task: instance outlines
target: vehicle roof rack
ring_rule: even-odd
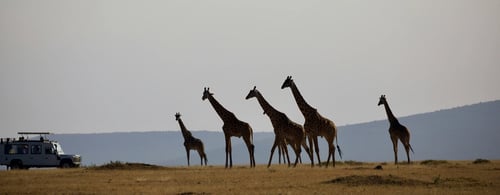
[[[49,132],[18,132],[19,135],[48,135],[52,133]]]

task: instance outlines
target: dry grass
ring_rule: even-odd
[[[383,170],[373,169],[381,163],[338,163],[336,168],[312,168],[307,165],[301,165],[293,169],[282,165],[272,165],[270,169],[262,165],[253,169],[242,166],[237,166],[232,169],[225,169],[220,166],[198,167],[159,167],[142,164],[126,163],[116,163],[108,166],[72,169],[60,169],[0,171],[0,194],[18,194],[22,193],[37,194],[205,194],[308,194],[358,193],[379,194],[411,193],[416,194],[498,194],[500,190],[500,161],[491,161],[487,163],[474,164],[473,161],[449,161],[445,163],[438,163],[431,166],[416,162],[410,165],[404,165],[382,164]]]

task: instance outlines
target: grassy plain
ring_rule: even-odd
[[[152,194],[331,194],[335,193],[348,194],[356,193],[374,194],[500,194],[500,161],[473,163],[473,161],[427,161],[417,162],[410,165],[385,163],[364,163],[354,162],[338,163],[335,168],[316,167],[312,168],[308,165],[300,165],[294,169],[283,165],[273,165],[269,168],[263,165],[252,168],[245,166],[236,166],[231,169],[226,169],[220,166],[164,167],[148,166],[137,164],[119,164],[122,166],[106,166],[71,169],[45,169],[0,171],[0,194]],[[374,169],[377,165],[382,165],[382,170]]]

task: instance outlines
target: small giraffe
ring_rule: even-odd
[[[403,126],[393,114],[386,99],[385,95],[381,95],[380,100],[379,98],[378,106],[382,105],[383,104],[385,108],[388,119],[390,124],[389,131],[391,140],[393,144],[393,147],[395,159],[395,164],[399,163],[398,162],[397,149],[398,151],[398,139],[401,141],[404,146],[406,151],[408,164],[410,164],[410,161],[409,150],[411,150],[413,154],[413,150],[410,144],[410,133],[407,127]]]
[[[234,136],[239,138],[242,137],[246,145],[249,152],[250,160],[250,167],[255,167],[254,149],[253,140],[253,130],[249,124],[238,119],[236,117],[233,113],[224,108],[213,96],[213,93],[209,93],[209,88],[205,88],[203,93],[202,100],[208,99],[212,106],[224,123],[222,128],[225,136],[226,147],[226,158],[225,167],[228,168],[228,158],[229,160],[229,168],[232,168],[232,156],[231,137]]]
[[[306,143],[304,130],[302,126],[290,120],[287,115],[277,110],[269,104],[258,90],[254,87],[248,94],[246,97],[247,100],[254,97],[256,98],[263,109],[265,114],[270,118],[275,134],[275,141],[272,147],[268,165],[270,167],[273,154],[276,146],[283,148],[288,158],[288,153],[286,147],[286,143],[290,144],[294,150],[296,155],[296,159],[294,164],[294,168],[299,161],[301,150],[301,145],[308,153],[311,160],[312,156],[309,152],[309,148]],[[291,162],[288,162],[289,167]]]
[[[180,119],[181,115],[180,113],[176,113],[175,115],[176,119],[178,122],[181,129],[182,134],[184,138],[184,144],[187,155],[187,162],[189,167],[190,165],[190,150],[196,150],[200,157],[202,167],[203,166],[203,162],[205,162],[205,167],[207,164],[207,159],[206,155],[204,151],[204,147],[203,143],[200,139],[193,137],[191,133],[185,126],[181,118]]]
[[[337,133],[337,129],[334,122],[322,116],[318,113],[316,109],[309,105],[302,96],[299,91],[291,76],[288,76],[280,88],[283,89],[288,87],[290,88],[298,106],[303,115],[305,119],[304,127],[309,141],[310,149],[310,153],[313,154],[313,147],[317,155],[318,161],[318,165],[321,166],[321,162],[319,152],[318,141],[317,137],[320,136],[324,137],[328,143],[329,149],[326,166],[327,168],[331,157],[333,161],[333,166],[335,166],[335,149],[334,140],[337,139],[337,148],[339,152],[339,156],[342,157],[342,154],[339,146],[338,145]],[[314,166],[314,160],[311,161],[311,166]]]

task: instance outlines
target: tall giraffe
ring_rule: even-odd
[[[176,119],[178,122],[181,129],[182,134],[184,138],[184,144],[187,155],[187,162],[189,167],[190,165],[190,150],[196,150],[198,153],[200,157],[201,163],[202,166],[204,160],[205,164],[206,167],[207,163],[207,159],[206,154],[204,151],[204,147],[203,142],[199,139],[194,137],[191,133],[185,126],[181,118],[180,119],[181,115],[180,113],[176,113],[175,115]]]
[[[294,150],[296,157],[294,165],[295,167],[300,158],[301,146],[304,148],[309,155],[310,159],[312,159],[312,156],[309,152],[309,148],[306,143],[305,138],[305,132],[302,126],[290,120],[287,115],[277,110],[269,104],[258,90],[254,87],[252,91],[251,89],[246,98],[247,100],[254,97],[256,98],[263,109],[265,114],[268,116],[271,121],[275,134],[275,140],[271,150],[271,153],[269,158],[268,167],[270,166],[273,154],[276,147],[277,146],[284,148],[285,153],[288,157],[288,153],[286,147],[286,143],[290,144]],[[290,167],[290,162],[288,162],[288,163]]]
[[[246,145],[249,152],[250,160],[250,167],[255,167],[254,149],[253,140],[253,130],[249,124],[238,119],[236,117],[233,113],[224,108],[213,96],[213,93],[209,93],[209,88],[205,88],[203,93],[202,100],[208,99],[212,106],[224,123],[222,128],[225,136],[226,147],[226,156],[225,167],[228,168],[228,157],[229,159],[229,168],[233,167],[232,166],[232,156],[231,137],[234,136],[239,138],[242,137]]]
[[[390,123],[389,131],[391,140],[393,144],[394,155],[395,159],[395,164],[399,163],[398,162],[397,149],[398,151],[398,139],[401,141],[404,146],[406,151],[408,164],[410,164],[410,161],[409,150],[411,150],[413,154],[413,150],[410,144],[410,133],[407,127],[403,126],[393,114],[386,99],[385,95],[381,95],[380,100],[379,98],[378,106],[382,105],[383,104],[385,108],[389,123]]]
[[[339,156],[342,157],[342,155],[339,145],[338,147],[337,130],[334,122],[320,115],[315,108],[314,108],[307,103],[299,91],[291,76],[288,76],[280,88],[283,89],[288,87],[290,88],[298,106],[303,115],[305,119],[304,125],[305,131],[309,141],[310,149],[310,153],[313,154],[313,147],[317,155],[318,161],[318,165],[321,166],[321,162],[319,152],[318,141],[317,137],[320,136],[324,137],[328,144],[329,149],[326,167],[328,167],[331,156],[333,161],[333,166],[335,166],[335,149],[334,140],[337,139],[337,147],[339,152]],[[313,159],[311,165],[314,166]]]

